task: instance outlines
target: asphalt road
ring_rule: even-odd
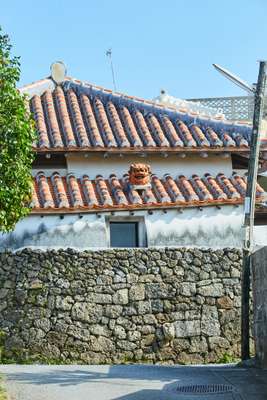
[[[153,366],[149,365],[91,366],[69,365],[64,366],[18,365],[1,365],[0,370],[6,377],[6,386],[12,400],[120,400],[208,400],[233,400],[267,400],[267,370],[263,371],[249,368],[239,368],[232,366],[201,366],[197,367],[185,366]],[[211,394],[207,393],[183,393],[184,388],[180,393],[177,389],[183,385],[192,389],[192,384],[200,390],[217,390],[217,384],[219,389],[229,389],[225,394],[216,393]]]

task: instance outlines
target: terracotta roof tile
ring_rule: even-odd
[[[164,178],[166,190],[167,190],[172,200],[172,202],[179,204],[185,204],[186,202],[186,201],[179,188],[172,177],[168,174],[165,174]]]
[[[39,140],[37,147],[39,151],[67,150],[88,149],[88,151],[103,149],[139,149],[143,151],[146,147],[154,151],[180,150],[194,151],[208,149],[215,149],[219,151],[248,149],[251,128],[247,126],[235,125],[228,122],[209,119],[183,112],[150,102],[108,91],[101,88],[85,85],[76,81],[67,81],[60,86],[45,90],[42,95],[36,94],[30,99],[30,104],[36,123],[36,127],[39,134]]]
[[[171,200],[166,190],[165,189],[164,185],[161,181],[157,176],[153,175],[152,177],[152,181],[154,189],[155,192],[160,203],[171,203]]]
[[[92,183],[87,175],[84,175],[82,179],[82,186],[84,195],[88,206],[93,206],[98,205],[98,202],[97,197],[95,192],[93,183]]]
[[[190,182],[184,175],[180,175],[178,180],[177,181],[178,185],[182,192],[185,198],[188,202],[193,202],[201,200],[197,195],[192,186]]]
[[[126,134],[124,130],[115,106],[114,105],[110,100],[107,104],[107,110],[110,117],[111,124],[113,128],[113,130],[115,134],[120,147],[130,147],[130,144],[126,136]]]
[[[143,203],[142,199],[138,192],[138,191],[133,188],[130,190],[125,191],[127,192],[126,195],[129,200],[129,204],[136,205],[142,205]],[[125,174],[122,179],[123,187],[128,188],[129,188],[129,178],[128,174]]]
[[[244,179],[244,178],[239,175],[235,173],[234,173],[232,177],[231,176],[231,181],[236,188],[240,194],[240,195],[244,197],[246,192],[246,183]]]
[[[192,136],[192,135],[190,131],[184,122],[180,120],[176,120],[175,122],[177,127],[184,142],[186,146],[191,147],[196,147],[197,145],[195,141]]]
[[[54,207],[58,207],[58,205],[54,202],[52,194],[49,186],[49,182],[46,178],[43,172],[39,172],[36,176],[36,181],[37,185],[36,189],[38,190],[39,197],[41,201],[41,206],[45,208]]]
[[[211,146],[218,147],[223,147],[223,142],[214,131],[212,128],[208,127],[205,131],[206,136],[209,141]]]
[[[105,180],[100,174],[92,181],[86,174],[80,178],[72,174],[63,177],[57,172],[53,173],[51,177],[46,177],[42,171],[35,176],[34,189],[31,205],[34,211],[58,211],[65,212],[79,210],[128,209],[154,207],[175,207],[179,206],[184,207],[188,206],[190,207],[206,205],[227,204],[238,204],[243,202],[246,188],[246,182],[244,178],[236,174],[228,179],[223,173],[219,174],[215,177],[208,173],[202,178],[195,174],[189,178],[182,175],[178,177],[172,177],[167,173],[162,179],[153,174],[151,178],[151,186],[141,191],[135,189],[129,184],[128,175],[124,175],[121,179],[112,173],[109,178]],[[266,193],[258,184],[257,189],[257,201],[266,201]]]
[[[184,143],[183,142],[179,137],[172,123],[168,117],[169,116],[163,115],[161,118],[161,119],[167,135],[172,146],[177,147],[184,147]]]
[[[241,197],[241,196],[236,189],[229,179],[222,173],[221,173],[217,175],[217,179],[218,183],[223,189],[226,194],[227,194],[228,198],[233,199],[240,199]]]
[[[71,174],[70,174],[67,176],[68,188],[72,202],[73,207],[81,207],[83,206],[83,202],[82,195],[80,191],[80,188],[76,178],[75,175]]]
[[[112,206],[113,204],[113,200],[111,195],[109,192],[108,187],[105,180],[104,179],[101,175],[98,175],[96,178],[96,185],[97,191],[99,195],[100,199],[100,204],[104,206]]]
[[[41,148],[46,147],[46,148],[50,147],[49,139],[48,134],[47,128],[45,123],[45,119],[42,106],[41,100],[39,96],[34,96],[32,99],[32,109],[37,128],[39,135],[39,147]]]
[[[94,101],[94,107],[96,115],[98,121],[100,126],[103,139],[107,147],[117,147],[117,144],[110,126],[105,109],[104,108],[103,104],[99,98],[95,98]]]
[[[140,147],[142,146],[142,142],[137,132],[137,128],[135,127],[134,122],[130,113],[126,106],[120,106],[120,109],[121,113],[125,126],[126,132],[128,133],[129,139],[133,147]]]
[[[64,207],[68,208],[70,205],[68,199],[68,197],[65,191],[64,185],[61,177],[56,171],[51,177],[52,185],[53,183],[54,192],[56,196],[57,200],[57,206],[60,208],[64,208]]]
[[[49,131],[52,143],[52,146],[56,148],[59,147],[64,147],[63,141],[61,135],[56,114],[55,109],[54,103],[52,95],[50,91],[46,91],[43,95],[42,97],[42,101],[43,101],[46,118],[48,130]]]
[[[199,176],[195,175],[194,174],[190,180],[192,186],[200,199],[204,201],[208,201],[213,200],[213,196],[212,195],[207,188],[204,183]]]
[[[104,144],[98,128],[94,114],[92,108],[89,98],[85,95],[81,94],[80,98],[82,114],[83,114],[86,128],[87,128],[88,136],[90,137],[92,146],[99,147],[104,147]]]
[[[198,145],[204,147],[210,147],[210,143],[208,139],[205,136],[201,129],[197,125],[193,124],[191,126],[191,131]]]
[[[145,120],[144,117],[140,111],[137,110],[133,113],[137,123],[137,125],[139,129],[144,141],[144,145],[148,147],[154,147],[157,145],[152,137],[151,133],[149,130]],[[141,141],[136,138],[136,142],[135,146],[142,146],[142,145]]]
[[[75,123],[74,125],[76,129],[76,133],[78,138],[79,145],[82,147],[86,147],[90,146],[90,143],[88,139],[87,134],[83,120],[79,104],[75,93],[73,90],[69,90],[67,94],[70,105],[71,112]]]
[[[170,146],[169,142],[163,132],[163,130],[162,130],[158,120],[157,119],[151,112],[147,117],[148,126],[150,126],[150,131],[151,129],[152,134],[155,139],[154,139],[158,145],[158,146],[163,147],[168,147]]]
[[[214,199],[221,200],[225,200],[227,199],[227,195],[224,190],[223,187],[221,187],[214,177],[213,177],[208,173],[206,173],[204,177],[204,181],[207,187],[210,191]]]

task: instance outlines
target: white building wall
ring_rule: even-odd
[[[146,163],[151,165],[152,173],[162,177],[165,173],[169,173],[175,177],[182,174],[188,177],[193,174],[197,174],[201,176],[208,172],[215,176],[222,171],[227,176],[232,176],[232,166],[231,157],[223,158],[220,156],[210,155],[206,158],[202,158],[198,155],[189,154],[184,158],[180,158],[173,153],[166,158],[158,154],[152,154],[143,158],[138,155],[124,155],[123,157],[113,154],[104,159],[102,154],[86,154],[86,158],[83,154],[68,153],[67,157],[68,173],[75,173],[78,177],[86,174],[93,179],[99,174],[108,177],[111,173],[115,173],[120,177],[127,173],[131,164],[135,162]]]
[[[147,234],[147,240],[148,246],[177,246],[216,247],[220,248],[227,247],[241,247],[243,235],[242,229],[243,215],[243,205],[238,207],[227,205],[219,209],[215,207],[203,207],[202,211],[197,208],[186,209],[181,213],[177,210],[168,210],[166,214],[161,210],[157,210],[150,214],[146,211],[139,211],[134,213],[134,217],[143,217]],[[111,213],[104,213],[97,216],[93,214],[71,214],[62,217],[55,215],[31,215],[18,223],[14,232],[0,235],[0,249],[9,248],[15,249],[27,246],[59,248],[71,247],[83,249],[108,247],[109,237],[106,220],[111,217]],[[256,243],[267,245],[267,226],[255,227]],[[129,217],[129,211],[123,211],[112,214],[112,219],[119,217]]]

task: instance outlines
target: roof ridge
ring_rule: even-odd
[[[55,84],[51,77],[49,75],[48,77],[38,80],[22,86],[18,88],[19,91],[24,94],[28,94],[30,99],[35,95],[42,95],[45,91],[49,89],[53,90],[55,88]],[[35,90],[38,89],[40,90]]]
[[[50,80],[48,81],[52,80],[50,76],[47,77],[43,78],[42,78],[38,80],[32,82],[21,86],[17,89],[22,90],[23,90],[29,87],[36,86],[44,82]]]
[[[168,113],[175,114],[182,119],[186,117],[195,121],[191,123],[196,123],[197,120],[204,123],[217,124],[231,128],[247,129],[251,130],[251,125],[247,124],[243,122],[235,121],[231,121],[224,118],[218,117],[213,117],[209,115],[194,111],[191,111],[184,108],[178,108],[167,105],[163,103],[159,103],[153,100],[148,100],[137,96],[133,96],[100,86],[94,84],[89,82],[70,77],[67,77],[61,85],[65,91],[66,90],[70,89],[72,83],[76,88],[83,89],[90,89],[94,91],[100,92],[108,96],[112,96],[112,101],[114,100],[123,99],[130,103],[133,102],[144,107],[147,107]]]
[[[115,97],[120,97],[125,99],[134,101],[139,104],[146,105],[154,107],[158,109],[167,110],[178,113],[188,115],[192,117],[201,118],[215,122],[222,122],[228,125],[237,125],[236,123],[220,117],[211,117],[210,115],[194,111],[191,111],[184,108],[178,108],[167,104],[156,102],[158,101],[145,99],[137,96],[128,95],[128,94],[117,91],[100,86],[94,84],[89,82],[70,77],[66,77],[65,81],[62,84],[64,88],[66,82],[73,83],[78,86],[87,87],[103,92],[105,94],[113,95]],[[242,125],[246,125],[243,122]]]

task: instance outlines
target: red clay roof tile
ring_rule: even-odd
[[[205,205],[228,204],[239,204],[243,202],[246,186],[244,178],[239,175],[235,174],[229,179],[223,174],[219,174],[215,177],[208,173],[202,178],[197,175],[188,178],[183,175],[176,177],[171,177],[168,173],[161,179],[153,174],[151,178],[151,186],[143,190],[137,190],[130,185],[127,174],[120,178],[113,174],[106,180],[99,174],[94,180],[90,180],[87,174],[80,178],[73,174],[63,177],[57,172],[53,173],[51,177],[46,177],[43,172],[39,172],[35,177],[35,182],[32,200],[32,207],[35,212],[50,211],[66,212],[78,210],[82,211],[111,209],[144,209],[150,207],[192,207]],[[266,195],[263,189],[258,184],[257,189],[257,201],[266,201]]]
[[[188,151],[197,150],[214,149],[219,151],[248,149],[248,140],[250,133],[249,127],[230,124],[225,121],[209,120],[160,105],[150,102],[108,91],[101,88],[85,85],[76,81],[67,81],[60,86],[57,86],[54,90],[48,89],[41,95],[34,95],[29,102],[34,116],[37,130],[39,134],[38,151],[56,151],[62,149],[69,151],[81,149],[91,151],[103,149],[138,149],[143,152],[145,147],[155,151],[167,150]]]

